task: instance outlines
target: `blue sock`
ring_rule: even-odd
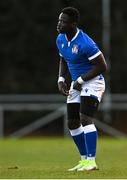
[[[96,128],[94,124],[92,124],[85,126],[84,129],[85,136],[87,149],[87,159],[95,159],[96,153],[97,141],[98,137]]]
[[[87,155],[86,148],[85,138],[84,134],[84,130],[82,126],[79,127],[79,128],[72,130],[70,130],[71,135],[80,153],[81,159],[86,159]]]

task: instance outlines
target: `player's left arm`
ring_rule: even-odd
[[[81,90],[81,85],[87,81],[92,79],[100,74],[105,72],[106,70],[107,72],[107,65],[104,57],[102,53],[95,58],[91,60],[91,62],[94,66],[94,68],[87,73],[80,76],[75,82],[73,88],[79,90]]]
[[[94,68],[86,74],[81,76],[81,78],[84,80],[82,81],[87,81],[97,76],[102,73],[106,72],[107,70],[107,64],[104,57],[102,53],[101,54],[92,60],[91,59],[91,63],[94,65]]]

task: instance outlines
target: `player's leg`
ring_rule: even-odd
[[[81,121],[84,128],[85,140],[86,140],[87,152],[87,162],[84,166],[77,170],[81,171],[86,170],[90,170],[97,169],[97,166],[95,162],[96,153],[97,139],[98,138],[97,131],[96,127],[95,127],[93,118],[98,108],[99,100],[90,96],[81,96],[80,116]]]
[[[95,162],[96,152],[97,140],[98,136],[97,134],[97,130],[94,123],[94,116],[98,108],[99,102],[100,102],[102,97],[105,90],[105,83],[103,78],[100,78],[100,76],[98,76],[93,79],[89,81],[88,81],[82,85],[81,96],[80,116],[84,130],[84,134],[86,142],[87,154],[87,167],[82,168],[79,170],[88,170],[97,169],[96,163]]]
[[[81,126],[80,117],[79,111],[80,107],[80,92],[75,90],[71,89],[71,93],[67,100],[67,112],[68,126],[70,133],[74,141],[74,142],[78,149],[81,157],[81,161],[78,162],[80,163],[76,166],[70,169],[69,170],[69,171],[73,171],[77,170],[77,169],[82,167],[82,162],[86,157],[86,148],[84,136],[84,130],[82,124]]]
[[[84,130],[82,126],[80,121],[80,117],[79,113],[80,105],[79,103],[68,103],[67,106],[67,111],[68,123],[68,127],[71,135],[78,149],[82,160],[86,158],[86,149],[84,137]]]
[[[84,130],[80,122],[80,114],[79,116],[80,103],[68,103],[67,106],[67,111],[68,123],[68,127],[71,135],[74,141],[74,142],[77,147],[81,157],[81,161],[82,160],[86,157],[86,149],[84,137]],[[78,164],[78,165],[75,166],[67,170],[70,171],[78,171],[76,170],[82,167],[82,164],[80,160]]]

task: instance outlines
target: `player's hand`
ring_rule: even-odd
[[[68,92],[67,86],[65,82],[60,81],[59,83],[58,81],[58,88],[61,94],[65,96],[68,96],[69,94],[69,90]]]
[[[81,87],[82,85],[77,82],[79,81],[75,81],[73,85],[73,89],[80,91],[81,91],[82,88]]]

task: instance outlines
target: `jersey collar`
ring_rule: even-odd
[[[71,41],[68,41],[66,34],[65,35],[66,40],[69,42],[70,42],[74,41],[77,37],[79,33],[79,29],[77,27],[77,31],[75,35],[72,39]]]

